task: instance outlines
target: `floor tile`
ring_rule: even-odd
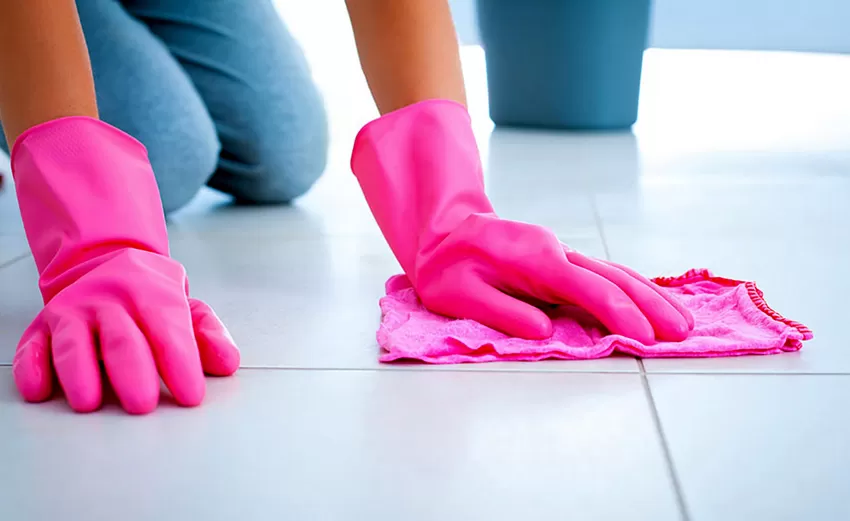
[[[601,220],[605,229],[623,227],[630,233],[639,232],[683,235],[696,238],[781,238],[792,244],[799,239],[850,240],[850,228],[844,225],[850,218],[850,210],[845,203],[850,197],[850,178],[802,179],[782,183],[762,180],[722,179],[707,181],[689,178],[684,174],[679,180],[662,183],[647,182],[633,190],[595,196]],[[850,170],[850,155],[845,167]]]
[[[37,273],[32,257],[27,257],[0,269],[0,288],[2,288],[2,298],[0,298],[0,365],[7,365],[11,364],[17,344],[23,332],[42,307],[42,301],[39,294]]]
[[[627,171],[635,172],[636,154],[634,138],[631,134],[600,135],[566,134],[520,130],[496,129],[489,135],[485,167],[485,178],[488,194],[498,214],[504,218],[537,224],[567,236],[597,236],[598,225],[590,194],[593,189],[609,185],[612,178],[629,186]]]
[[[20,235],[16,236],[6,236],[0,235],[0,269],[2,269],[11,263],[29,254],[29,247],[24,236]]]
[[[847,484],[850,480],[850,411],[846,405],[850,392],[850,376],[650,375],[651,388],[677,474],[692,521],[809,520],[834,520],[850,518],[850,504],[847,500]]]
[[[318,182],[316,186],[294,205],[279,207],[272,206],[260,207],[234,206],[228,198],[210,190],[205,190],[187,207],[169,217],[170,233],[177,237],[185,228],[190,234],[209,231],[239,234],[251,231],[275,232],[277,241],[292,239],[309,239],[318,237],[345,236],[380,237],[380,232],[353,176],[331,171]]]
[[[0,157],[0,169],[3,179],[0,188],[0,269],[10,262],[26,254],[29,250],[20,216],[19,210],[9,172],[7,159],[3,153]]]
[[[21,404],[13,391],[8,369],[0,368],[0,439],[4,439],[4,480],[0,492],[0,504],[11,519],[168,520],[295,519],[455,520],[478,519],[504,520],[621,519],[662,521],[680,518],[639,376],[620,375],[349,371],[241,371],[236,378],[210,381],[207,403],[193,411],[164,406],[154,415],[130,418],[112,407],[90,416],[73,415],[59,402],[37,405]],[[50,492],[34,501],[33,491]]]
[[[0,191],[0,238],[7,237],[24,237],[24,232],[22,222],[21,222],[19,210],[13,187],[10,183],[4,180],[4,186]],[[4,174],[4,178],[8,177],[8,174]],[[0,248],[0,255],[4,250]]]
[[[341,368],[370,368],[431,370],[428,366],[404,364],[388,366],[377,363],[379,350],[374,336],[381,318],[378,305],[387,278],[401,271],[383,239],[364,237],[325,237],[321,233],[309,239],[281,239],[277,233],[262,227],[246,229],[225,228],[215,231],[206,229],[193,233],[190,229],[180,228],[172,234],[172,254],[185,265],[190,276],[192,294],[211,304],[240,344],[244,367]],[[34,264],[30,257],[0,271],[0,284],[13,298],[0,302],[0,364],[11,362],[20,335],[41,307]],[[533,364],[523,363],[473,364],[453,366],[448,370],[477,371],[485,370],[637,372],[635,360],[626,356],[587,361],[553,361]],[[572,239],[572,246],[594,256],[604,256],[600,239]],[[257,222],[273,220],[266,209],[256,209]],[[241,215],[248,216],[253,210],[245,209]]]

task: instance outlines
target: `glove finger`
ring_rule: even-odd
[[[604,262],[625,272],[634,278],[645,284],[658,293],[683,316],[687,323],[689,330],[693,330],[695,323],[692,313],[684,306],[680,300],[675,297],[668,291],[654,283],[650,280],[627,266],[609,261]]]
[[[240,362],[240,352],[229,332],[216,315],[212,308],[202,301],[194,299],[189,299],[195,337],[198,345],[199,354],[203,370],[206,374],[216,376],[230,376],[238,369]]]
[[[481,281],[465,284],[463,296],[459,296],[453,299],[451,304],[444,312],[438,309],[433,310],[454,317],[473,320],[510,336],[534,340],[547,338],[551,336],[553,327],[550,319],[544,312],[533,306],[508,295]]]
[[[688,324],[682,313],[659,293],[646,284],[614,266],[605,263],[585,256],[577,252],[566,252],[567,258],[570,263],[597,274],[618,286],[637,306],[652,326],[655,337],[659,340],[678,342],[686,339],[689,331]]]
[[[145,414],[154,410],[158,402],[160,390],[160,381],[156,366],[147,339],[124,309],[117,307],[102,309],[98,314],[98,326],[101,351],[106,372],[112,387],[122,406],[129,414]]]
[[[23,399],[29,402],[40,402],[50,399],[53,393],[53,381],[54,375],[50,353],[50,340],[47,329],[39,317],[28,328],[23,334],[16,351],[13,362],[13,377],[16,385]]]
[[[100,368],[91,328],[82,318],[63,314],[49,321],[53,364],[60,384],[71,408],[77,412],[90,412],[100,408],[102,401],[102,392]]]
[[[571,303],[581,307],[593,315],[613,333],[629,337],[647,345],[655,342],[655,335],[652,325],[643,313],[627,294],[614,283],[599,275],[567,261],[565,256],[561,267],[547,270],[537,274],[549,294],[548,300],[558,303]]]
[[[163,305],[147,307],[140,311],[139,325],[148,341],[160,376],[178,404],[189,407],[196,406],[202,402],[205,394],[205,381],[194,332],[189,306],[185,298],[175,299]]]

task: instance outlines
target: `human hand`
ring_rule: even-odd
[[[229,376],[239,367],[239,352],[223,325],[207,305],[190,297],[184,267],[169,257],[167,232],[155,180],[144,147],[125,133],[91,118],[73,117],[50,121],[24,132],[12,151],[12,165],[22,218],[40,277],[39,286],[46,305],[22,336],[14,359],[13,376],[21,395],[29,402],[43,401],[52,397],[54,377],[59,382],[72,409],[81,413],[98,409],[103,399],[101,365],[123,408],[130,413],[148,413],[158,405],[161,377],[177,403],[188,407],[200,404],[205,394],[204,374]]]
[[[474,320],[512,336],[535,339],[548,338],[552,333],[552,322],[540,308],[541,304],[573,304],[583,308],[594,316],[612,332],[649,344],[657,340],[684,341],[693,325],[693,317],[681,304],[661,288],[628,268],[588,257],[561,244],[554,234],[543,227],[500,219],[493,214],[473,214],[466,219],[430,253],[419,257],[413,284],[423,304],[432,311],[449,316]]]
[[[591,259],[562,245],[553,233],[539,226],[499,219],[485,194],[479,154],[465,107],[447,100],[428,100],[392,112],[366,125],[356,138],[351,165],[382,232],[426,308],[451,317],[472,319],[513,336],[538,339],[552,335],[552,322],[535,304],[574,304],[585,308],[613,332],[647,343],[662,340],[683,340],[693,326],[693,317],[672,296],[632,270],[608,262]]]
[[[89,412],[99,408],[103,399],[101,365],[122,407],[129,413],[142,414],[154,411],[160,398],[160,377],[177,403],[184,406],[196,406],[203,400],[205,392],[204,374],[219,376],[231,375],[239,366],[239,352],[228,332],[207,304],[188,297],[186,271],[175,260],[150,252],[125,248],[71,267],[79,277],[49,300],[23,335],[16,352],[13,368],[14,380],[24,399],[35,403],[52,398],[54,378],[58,381],[71,408],[78,412]]]

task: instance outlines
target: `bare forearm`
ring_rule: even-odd
[[[466,100],[456,34],[447,0],[346,0],[362,66],[375,101],[381,114],[427,99],[450,99],[465,104]]]
[[[10,146],[23,131],[34,125],[64,116],[82,115],[97,117],[96,99],[90,63],[74,0],[0,0],[0,118]]]

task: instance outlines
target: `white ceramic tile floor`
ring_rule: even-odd
[[[574,247],[632,265],[652,276],[704,265],[725,276],[756,279],[777,310],[811,325],[817,337],[798,354],[727,359],[637,361],[625,357],[599,361],[435,367],[378,365],[374,335],[383,280],[398,269],[370,216],[346,163],[355,131],[375,113],[356,63],[343,8],[303,2],[281,6],[310,56],[332,116],[333,144],[327,175],[309,195],[290,208],[235,208],[208,192],[170,220],[174,255],[187,265],[194,294],[212,303],[242,345],[244,367],[235,378],[210,380],[207,403],[191,411],[165,405],[148,417],[130,418],[111,405],[91,416],[72,415],[61,401],[36,406],[20,403],[8,369],[18,336],[39,308],[35,270],[26,250],[12,192],[0,193],[0,434],[5,444],[0,502],[4,519],[39,520],[71,515],[83,519],[485,519],[844,519],[850,510],[838,492],[848,477],[846,396],[850,396],[850,354],[842,332],[850,289],[847,202],[850,198],[850,57],[775,53],[648,51],[639,121],[633,134],[582,134],[495,130],[487,118],[482,53],[477,47],[463,50],[471,108],[490,193],[501,215],[546,224]],[[325,46],[327,34],[335,34],[339,46]]]
[[[416,520],[516,519],[555,520],[573,518],[578,509],[588,519],[628,519],[660,521],[679,519],[675,498],[639,375],[436,372],[243,370],[236,378],[210,381],[207,404],[191,411],[166,406],[147,418],[129,418],[112,405],[91,416],[72,415],[59,402],[36,407],[20,404],[11,387],[9,369],[0,367],[0,439],[4,439],[4,477],[0,493],[5,519],[26,520],[55,519],[57,515],[90,520],[206,519],[211,520],[345,519]]]
[[[691,519],[695,521],[804,520],[850,520],[850,503],[846,495],[850,474],[850,409],[846,406],[850,392],[850,378],[843,376],[766,375],[757,377],[737,375],[651,375],[649,379],[657,409]]]

